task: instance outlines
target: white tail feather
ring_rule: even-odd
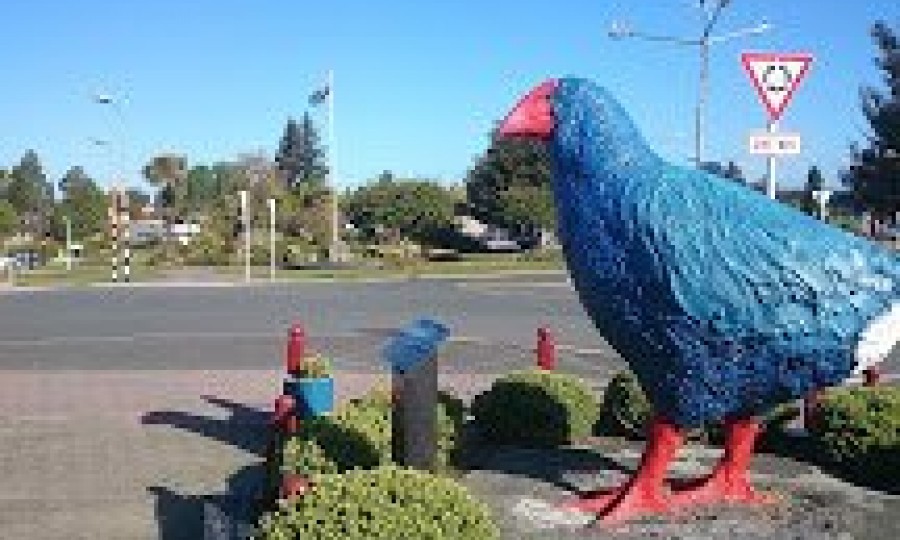
[[[855,355],[857,363],[854,374],[859,375],[867,368],[883,361],[894,347],[900,343],[900,301],[895,301],[890,308],[881,315],[872,320],[860,336]]]

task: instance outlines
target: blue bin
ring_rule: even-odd
[[[301,419],[324,415],[332,412],[334,403],[334,383],[332,377],[324,378],[286,378],[283,386],[285,394],[293,397],[297,408],[296,416]]]

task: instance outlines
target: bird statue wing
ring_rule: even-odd
[[[840,341],[858,336],[868,321],[891,307],[900,292],[900,265],[895,255],[865,240],[851,235],[731,181],[700,171],[669,167],[660,181],[642,196],[636,213],[647,212],[639,229],[650,245],[648,267],[663,273],[676,303],[696,320],[707,321],[721,334],[740,336],[771,336],[775,334],[814,335],[829,332]]]

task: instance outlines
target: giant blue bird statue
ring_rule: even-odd
[[[857,238],[727,179],[665,162],[649,148],[621,105],[606,90],[582,78],[551,79],[535,88],[505,117],[498,135],[548,139],[553,163],[552,184],[558,218],[558,233],[572,280],[581,302],[602,336],[628,361],[657,412],[649,427],[647,447],[637,472],[626,484],[612,491],[587,493],[567,502],[565,507],[598,514],[606,523],[711,503],[761,504],[773,498],[751,487],[747,473],[760,425],[755,417],[777,403],[804,396],[814,388],[838,384],[856,372],[885,358],[900,341],[900,263],[896,255],[864,239]],[[725,452],[709,476],[672,490],[665,481],[666,469],[682,443],[685,429],[721,420],[726,428]]]

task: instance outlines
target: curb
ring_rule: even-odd
[[[287,279],[283,278],[271,280],[266,278],[259,279],[224,281],[143,281],[122,283],[98,282],[79,284],[67,283],[43,286],[0,286],[0,294],[11,292],[36,292],[85,289],[165,288],[224,288],[253,287],[309,283],[391,283],[436,280],[486,281],[508,277],[525,276],[564,276],[568,273],[563,270],[523,270],[486,273],[487,274],[444,274],[400,275],[368,278],[340,277],[305,278]]]

